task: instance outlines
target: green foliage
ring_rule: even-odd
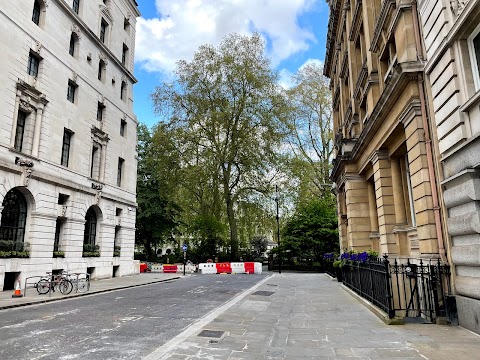
[[[265,44],[260,35],[256,34],[250,37],[237,34],[227,35],[219,46],[204,45],[199,48],[191,62],[178,61],[173,83],[165,83],[158,87],[152,95],[155,111],[164,117],[168,127],[182,140],[178,142],[181,151],[182,167],[197,170],[188,174],[198,180],[206,187],[189,186],[189,190],[197,197],[202,198],[206,191],[211,195],[213,210],[210,214],[200,207],[196,215],[214,215],[219,222],[226,217],[230,231],[229,248],[232,259],[237,259],[239,246],[238,225],[238,203],[257,189],[264,189],[268,186],[278,160],[277,150],[281,147],[285,135],[284,124],[280,119],[286,115],[286,102],[281,89],[277,83],[277,74],[271,69],[269,61],[265,53]]]
[[[175,172],[176,164],[175,146],[169,139],[168,132],[164,126],[160,125],[156,128],[155,134],[153,138],[148,128],[141,123],[138,127],[138,144],[137,148],[138,156],[137,192],[136,240],[136,244],[142,244],[148,260],[155,261],[156,257],[154,248],[171,240],[179,222],[178,218],[182,210],[174,200],[172,183],[175,179],[170,172]]]
[[[100,249],[99,245],[91,244],[84,244],[83,247],[83,251],[82,256],[85,257],[100,257]]]
[[[333,262],[333,267],[337,268],[338,267],[342,267],[343,263],[341,260],[337,260]]]
[[[322,254],[337,251],[339,246],[336,211],[336,205],[333,197],[323,197],[318,199],[313,199],[305,203],[298,206],[296,211],[292,218],[287,222],[283,230],[283,239],[281,242],[281,250],[284,255],[287,254],[290,259],[297,258],[314,260],[320,262],[322,261]]]
[[[251,257],[256,258],[263,258],[264,254],[267,249],[268,240],[266,237],[262,236],[256,236],[251,239],[250,243],[251,249]]]
[[[53,251],[53,257],[56,258],[64,258],[65,254],[63,251]]]
[[[219,221],[212,215],[201,215],[194,219],[193,223],[190,228],[190,232],[195,236],[193,242],[195,246],[193,249],[189,250],[189,259],[195,262],[204,262],[209,258],[213,258],[218,255],[219,250],[221,246],[225,245],[225,241],[227,230],[228,230],[226,225]]]

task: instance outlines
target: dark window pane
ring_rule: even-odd
[[[79,12],[79,6],[80,0],[73,0],[73,3],[72,8],[74,12],[78,14]]]
[[[39,58],[33,54],[31,53],[30,53],[28,62],[27,73],[32,76],[37,77],[38,75],[39,62]]]
[[[118,163],[117,178],[117,186],[121,186],[122,179],[122,175],[124,159],[120,158],[119,159]]]
[[[107,26],[108,26],[106,22],[102,19],[101,23],[100,34],[100,40],[104,43],[105,43],[105,39]]]
[[[70,82],[68,84],[67,94],[67,98],[70,102],[74,103],[75,99],[75,97],[76,85]]]
[[[476,65],[479,73],[480,75],[480,32],[473,40],[474,49],[475,53],[476,61]],[[474,64],[473,66],[475,66]]]
[[[26,113],[20,110],[19,109],[17,120],[17,124],[16,131],[14,148],[18,151],[22,151],[23,141],[24,132],[25,128],[25,124],[27,115]]]
[[[75,38],[73,34],[72,33],[70,40],[69,50],[69,54],[72,56],[74,56],[75,48]]]
[[[34,5],[32,15],[32,21],[37,25],[39,25],[40,19],[40,5],[38,1],[34,1]]]
[[[62,151],[61,165],[68,167],[69,157],[69,155],[71,140],[72,133],[70,131],[66,130],[65,129],[64,133]]]
[[[89,208],[86,215],[86,220],[84,232],[84,244],[95,245],[96,230],[97,218],[96,214],[93,208]]]
[[[27,208],[26,200],[22,193],[16,189],[11,189],[6,195],[2,203],[3,209],[1,214],[0,227],[0,240],[9,240],[14,242],[14,250],[19,251],[24,251],[24,243],[23,245],[25,231]]]
[[[54,243],[54,251],[59,251],[60,234],[62,222],[61,218],[56,220],[56,225]]]
[[[122,120],[121,122],[120,131],[120,135],[123,137],[125,135],[126,121]]]

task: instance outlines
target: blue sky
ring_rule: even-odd
[[[176,61],[182,59],[189,61],[200,45],[208,43],[217,46],[224,36],[232,32],[247,34],[257,30],[267,41],[267,54],[272,62],[272,66],[280,73],[281,85],[288,88],[291,76],[307,61],[324,61],[326,35],[328,20],[328,6],[325,0],[137,0],[142,17],[137,20],[136,34],[135,75],[139,82],[134,87],[134,109],[139,121],[151,126],[161,120],[154,115],[150,95],[156,86],[171,77]]]

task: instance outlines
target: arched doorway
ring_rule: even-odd
[[[14,188],[8,191],[2,203],[3,209],[1,214],[0,227],[0,240],[9,241],[13,242],[12,247],[13,245],[12,251],[23,251],[24,245],[24,238],[26,225],[27,211],[27,202],[24,195],[19,190]]]

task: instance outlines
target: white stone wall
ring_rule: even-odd
[[[93,278],[112,277],[114,266],[119,266],[117,276],[132,274],[136,271],[133,261],[136,195],[136,134],[137,120],[133,111],[133,65],[136,17],[140,15],[133,0],[108,0],[106,7],[101,0],[81,0],[79,16],[71,10],[72,1],[49,0],[46,7],[43,2],[40,26],[32,22],[33,0],[2,0],[0,4],[0,120],[0,205],[9,190],[16,187],[26,196],[28,207],[25,241],[30,244],[30,257],[26,259],[0,259],[0,290],[3,286],[5,272],[20,272],[22,281],[29,276],[40,275],[55,269],[86,272],[88,268],[95,268]],[[85,215],[90,206],[95,206],[98,214],[96,244],[100,246],[101,258],[82,258]],[[12,149],[18,108],[28,110],[22,153]],[[102,144],[103,162],[98,180],[90,178],[92,145],[99,137]],[[56,220],[60,215],[65,218],[59,247],[65,252],[65,258],[52,258]],[[68,168],[61,165],[64,128],[73,131]],[[30,50],[41,56],[38,78],[28,75],[26,72]],[[106,46],[99,41],[100,23],[102,16],[110,22]],[[115,225],[121,225],[117,242],[121,247],[121,257],[113,257]],[[68,80],[76,81],[75,104],[67,100]],[[117,167],[119,158],[125,159],[121,187],[117,186]],[[73,58],[68,51],[72,30],[79,37]],[[102,81],[97,78],[100,58],[107,64]],[[98,102],[105,105],[103,121],[96,120]],[[123,44],[128,45],[129,51],[125,68],[121,63]],[[68,195],[66,211],[58,203],[59,193]],[[127,82],[127,97],[122,100],[119,95],[122,81]],[[32,168],[16,164],[16,157],[31,162]],[[124,136],[120,135],[121,120],[127,122]],[[129,31],[124,30],[125,18],[130,23]],[[121,209],[121,216],[116,216],[116,208]]]
[[[460,325],[480,333],[478,317],[472,315],[480,313],[480,219],[479,215],[480,201],[480,178],[478,170],[480,163],[480,124],[479,120],[480,90],[475,87],[473,68],[478,65],[472,62],[468,41],[468,37],[476,30],[480,23],[480,0],[461,1],[427,0],[420,2],[420,15],[423,27],[424,40],[427,56],[426,71],[428,75],[427,86],[432,96],[431,113],[435,120],[439,151],[443,165],[443,175],[444,201],[448,214],[448,231],[451,238],[450,258],[455,272],[455,289]]]

